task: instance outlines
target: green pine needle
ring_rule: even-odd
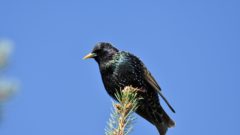
[[[119,101],[118,103],[114,102],[113,103],[113,109],[109,120],[108,125],[105,131],[105,135],[127,135],[132,131],[133,127],[133,122],[135,119],[134,115],[133,117],[133,112],[136,111],[138,102],[140,98],[138,97],[137,96],[137,91],[140,91],[136,88],[134,88],[130,86],[128,86],[126,87],[118,93],[116,95],[117,100]]]

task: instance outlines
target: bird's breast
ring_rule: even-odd
[[[115,93],[116,93],[116,89],[118,89],[117,87],[118,85],[115,78],[114,74],[114,70],[112,66],[106,66],[106,64],[101,66],[100,65],[100,70],[103,83],[105,88],[107,92],[110,96],[114,97]]]

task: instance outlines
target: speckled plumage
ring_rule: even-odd
[[[162,94],[159,86],[155,80],[139,58],[128,52],[120,51],[114,47],[109,43],[101,42],[96,45],[92,51],[95,55],[94,59],[97,61],[105,88],[109,95],[116,100],[115,93],[126,86],[131,86],[135,87],[139,89],[138,96],[143,98],[139,101],[139,106],[136,112],[138,114],[144,118],[157,127],[160,135],[165,135],[169,127],[173,127],[175,125],[174,121],[170,118],[160,105],[158,94],[161,96],[173,112],[175,112],[174,110]]]

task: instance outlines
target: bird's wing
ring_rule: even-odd
[[[161,91],[161,88],[160,87],[154,78],[149,71],[145,68],[144,69],[144,77],[145,79],[151,86],[163,99],[171,110],[171,111],[175,113],[175,110],[173,108],[164,96]]]
[[[155,90],[159,93],[161,90],[160,86],[159,86],[154,78],[149,71],[145,68],[144,69],[144,77],[145,79],[154,89]]]

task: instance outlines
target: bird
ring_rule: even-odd
[[[138,107],[135,112],[142,117],[152,124],[156,127],[160,135],[166,135],[168,128],[175,127],[175,121],[170,118],[163,108],[160,103],[160,96],[174,114],[175,111],[168,101],[164,96],[160,87],[157,82],[148,70],[142,61],[136,56],[128,52],[119,50],[110,43],[108,42],[98,42],[90,53],[86,55],[83,59],[93,58],[98,64],[102,80],[105,88],[107,92],[112,98],[117,100],[116,93],[123,88],[127,86],[131,86],[140,90],[136,94],[141,97],[141,99],[138,104]]]

